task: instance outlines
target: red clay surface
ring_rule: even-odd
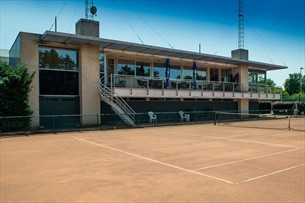
[[[94,131],[37,135],[20,137],[1,138],[1,161],[0,198],[1,202],[250,202],[305,202],[305,133],[298,131],[237,128],[207,125],[192,125],[156,127],[105,131]]]

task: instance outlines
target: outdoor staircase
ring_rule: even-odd
[[[110,105],[112,109],[127,125],[135,127],[135,113],[133,109],[116,93],[115,94],[114,90],[108,87],[104,84],[104,78],[103,76],[100,80],[100,91],[101,99],[105,102]]]

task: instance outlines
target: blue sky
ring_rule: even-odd
[[[237,48],[237,28],[238,0],[93,0],[98,10],[95,20],[100,21],[100,37],[131,42],[141,43],[138,35],[145,44],[171,48],[168,43],[176,49],[192,51],[198,51],[198,46],[201,42],[202,53],[219,55],[229,57],[232,50]],[[288,66],[287,70],[272,71],[268,72],[268,77],[274,80],[276,84],[282,86],[289,73],[300,72],[300,67],[305,67],[305,31],[304,0],[244,0],[245,30],[245,49],[249,50],[249,60]],[[58,16],[58,32],[74,33],[74,25],[79,19],[84,17],[85,0],[58,0],[50,1],[40,0],[0,0],[0,48],[9,49],[20,31],[42,34],[51,28],[54,21],[54,17]]]

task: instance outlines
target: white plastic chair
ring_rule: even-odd
[[[185,121],[190,121],[190,115],[189,114],[185,114],[183,111],[179,111],[180,119],[182,122]]]
[[[148,113],[149,119],[149,123],[156,123],[157,121],[157,116],[151,111],[149,112]]]

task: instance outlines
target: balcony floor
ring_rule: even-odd
[[[137,88],[133,88],[115,87],[114,90],[119,96],[129,98],[172,98],[189,99],[193,98],[202,99],[244,99],[267,100],[281,100],[281,94],[269,93],[265,93],[243,92],[217,91],[213,91],[191,90],[187,90],[165,89],[157,89]]]

